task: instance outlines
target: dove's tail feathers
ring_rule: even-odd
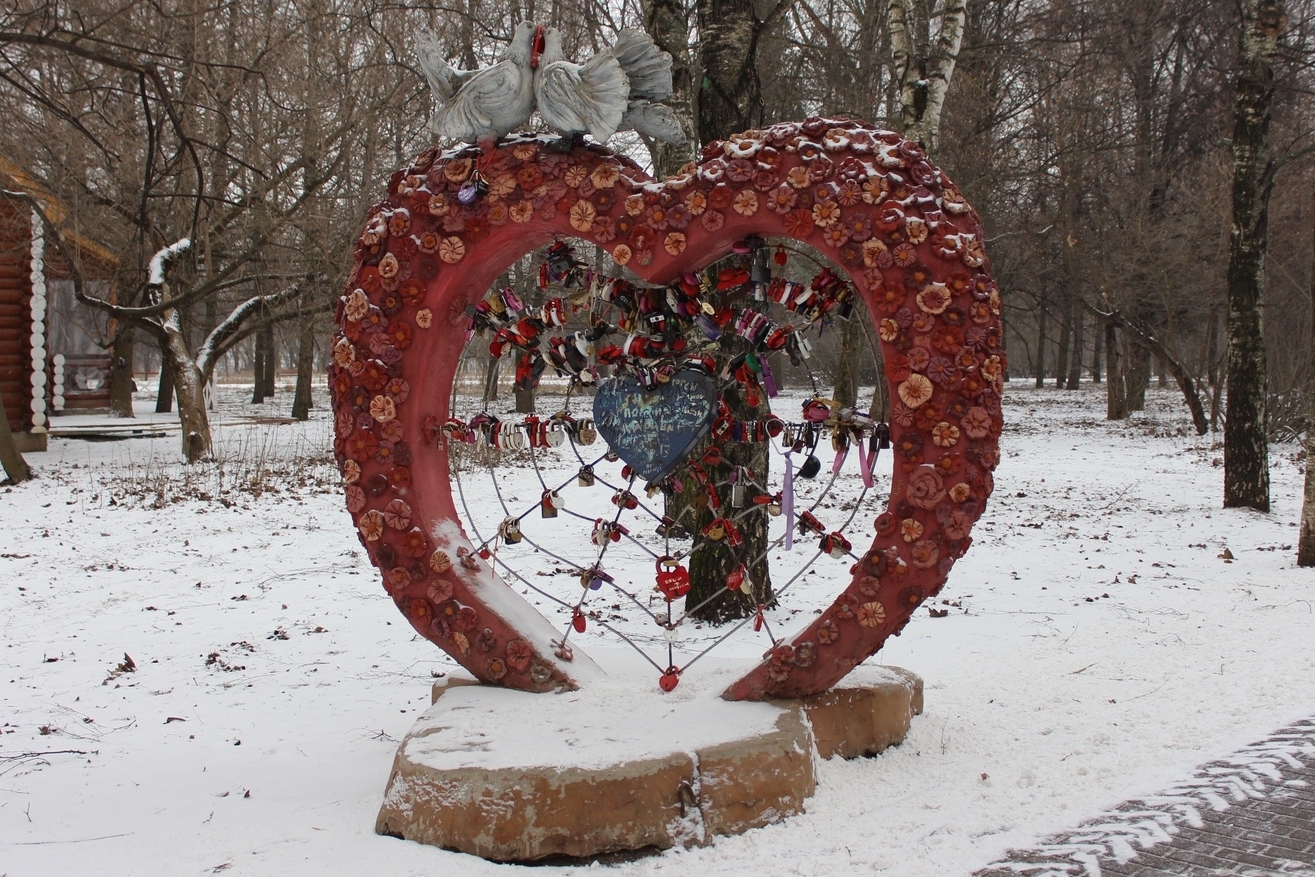
[[[620,32],[614,46],[612,52],[621,65],[630,81],[630,98],[658,101],[667,99],[672,94],[672,59],[670,54],[660,49],[646,32],[636,29],[625,29]]]
[[[422,71],[435,97],[441,104],[450,101],[459,87],[462,77],[448,65],[444,59],[437,40],[430,31],[420,31],[416,37],[416,53]]]
[[[676,145],[683,145],[686,141],[686,136],[675,114],[668,106],[643,100],[631,101],[621,126],[621,130],[631,128],[643,135]]]
[[[581,98],[590,133],[600,142],[604,142],[612,136],[620,125],[627,108],[630,89],[629,81],[620,63],[608,52],[601,52],[588,60],[580,69]]]

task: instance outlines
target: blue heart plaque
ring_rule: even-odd
[[[692,370],[677,371],[667,382],[645,389],[633,375],[612,377],[601,383],[594,399],[594,418],[599,433],[613,450],[646,481],[657,480],[672,472],[705,436],[714,421],[717,409],[717,392],[712,377]]]

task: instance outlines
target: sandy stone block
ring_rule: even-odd
[[[558,771],[486,770],[479,769],[436,771],[409,761],[404,748],[398,754],[376,825],[376,832],[472,854],[496,861],[529,861],[555,855],[583,857],[612,851],[674,846],[681,816],[680,787],[693,779],[694,761],[684,754],[617,764],[602,770],[563,769]]]
[[[819,755],[824,758],[836,757],[851,758],[874,755],[893,745],[901,743],[907,735],[913,715],[921,714],[923,705],[923,686],[920,677],[904,669],[889,667],[885,679],[858,687],[839,688],[806,698],[802,702],[813,732]]]
[[[815,781],[812,736],[806,720],[797,705],[791,705],[777,720],[776,731],[755,738],[707,747],[698,751],[699,800],[707,841],[714,835],[731,835],[778,821],[804,811],[804,801],[815,792]]]

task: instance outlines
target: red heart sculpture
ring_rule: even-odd
[[[413,626],[483,681],[536,691],[576,685],[598,669],[587,657],[555,645],[556,630],[472,551],[453,505],[443,425],[471,305],[512,261],[555,237],[578,237],[608,248],[614,260],[652,283],[664,283],[722,257],[748,235],[789,238],[811,245],[846,269],[876,322],[892,398],[891,434],[896,457],[888,510],[875,520],[876,535],[840,596],[803,630],[773,647],[765,660],[727,690],[727,697],[751,699],[800,696],[827,690],[902,628],[918,604],[942,588],[992,490],[1000,430],[1004,363],[998,290],[989,275],[979,220],[955,186],[926,158],[919,145],[860,123],[813,118],[710,143],[697,164],[662,182],[651,181],[634,162],[595,145],[555,154],[537,137],[513,137],[479,165],[489,189],[470,204],[457,197],[477,167],[469,152],[426,152],[390,179],[388,198],[371,210],[337,314],[339,325],[330,380],[335,410],[335,452],[344,476],[349,510],[373,562],[382,570],[386,589]]]

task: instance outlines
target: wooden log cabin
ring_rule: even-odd
[[[38,451],[46,448],[50,415],[66,409],[109,407],[108,354],[97,348],[91,335],[74,327],[71,273],[56,247],[48,241],[44,226],[27,200],[0,194],[0,388],[8,421],[22,451]],[[107,249],[75,234],[64,233],[65,242],[77,255],[84,278],[109,293],[118,262]],[[38,201],[50,219],[58,223],[69,215],[66,207],[5,159],[0,156],[0,191],[26,193]],[[96,318],[79,308],[92,324]],[[63,306],[51,306],[53,296]]]

